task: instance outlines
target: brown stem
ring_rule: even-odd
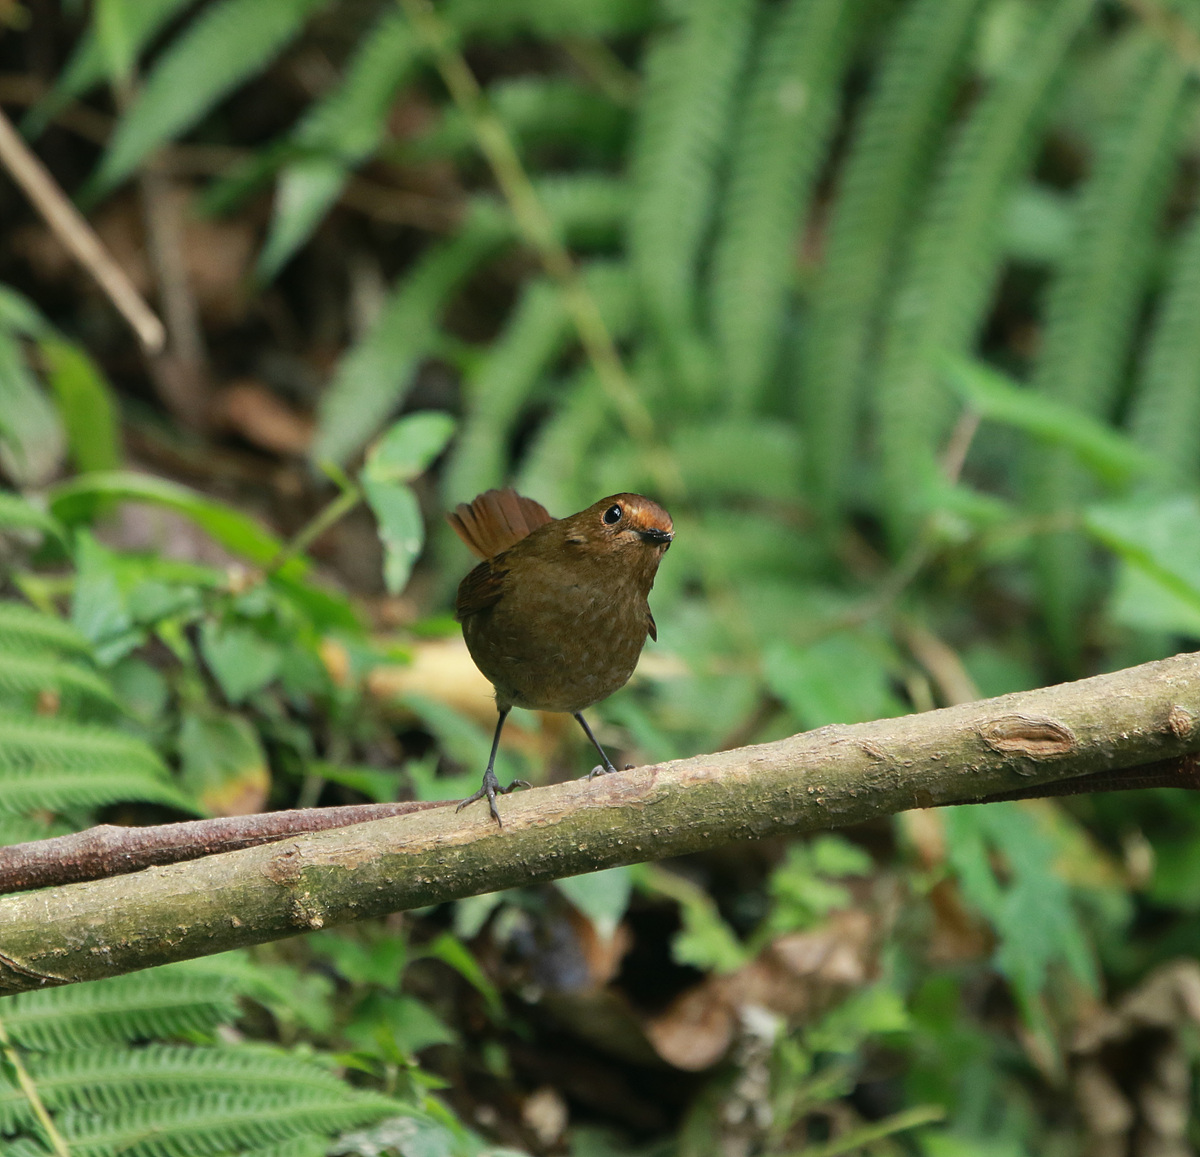
[[[73,834],[0,848],[0,894],[128,874],[152,866],[181,862],[276,841],[299,834],[319,831],[442,806],[451,801],[425,802],[410,801],[323,808],[299,809],[134,828],[103,824]]]
[[[209,422],[210,387],[207,358],[196,300],[191,286],[186,260],[181,209],[166,175],[152,168],[145,168],[139,179],[148,250],[167,327],[168,343],[165,351],[151,360],[151,373],[161,399],[175,417],[191,430],[203,430]]]
[[[54,234],[72,256],[87,270],[134,331],[148,355],[157,354],[164,347],[165,331],[162,323],[142,298],[127,275],[104,246],[97,235],[14,128],[6,116],[0,111],[0,162],[24,192]]]

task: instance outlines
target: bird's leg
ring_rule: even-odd
[[[460,811],[469,804],[483,798],[488,800],[490,810],[497,823],[502,827],[502,822],[496,804],[496,794],[509,794],[518,786],[530,787],[527,781],[516,779],[506,787],[500,787],[494,771],[494,763],[503,726],[511,708],[499,709],[499,716],[491,748],[490,756],[482,781],[481,788],[468,798],[458,804],[456,811]]]
[[[593,734],[582,714],[577,712],[574,716],[601,757],[602,764],[592,769],[587,778],[591,779],[600,774],[614,773],[618,770],[612,763],[604,750]]]

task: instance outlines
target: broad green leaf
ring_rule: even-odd
[[[911,1026],[910,1018],[900,995],[884,984],[876,984],[855,992],[829,1012],[805,1034],[805,1043],[813,1052],[854,1053],[866,1038],[881,1033],[906,1032]]]
[[[1120,557],[1127,568],[1134,568],[1142,577],[1122,576],[1117,592],[1117,611],[1130,625],[1169,627],[1193,634],[1200,614],[1200,495],[1178,494],[1162,498],[1141,498],[1090,507],[1085,514],[1084,525],[1091,534]],[[1138,595],[1159,588],[1151,603],[1143,606],[1137,604]]]
[[[411,415],[396,422],[369,451],[362,474],[362,483],[369,504],[378,519],[380,537],[385,549],[385,582],[390,593],[398,594],[407,581],[413,564],[424,543],[424,524],[417,499],[406,484],[421,474],[444,448],[454,430],[454,419],[447,414],[429,411]]]
[[[281,649],[249,627],[233,623],[218,624],[210,621],[204,624],[201,634],[201,645],[205,659],[230,702],[237,704],[267,685],[279,674],[281,663]]]
[[[341,191],[350,169],[370,155],[377,147],[385,129],[387,115],[397,89],[410,77],[422,55],[422,44],[405,18],[397,11],[385,10],[382,19],[365,33],[340,85],[310,109],[291,136],[291,143],[305,155],[285,167],[280,175],[270,232],[258,264],[259,277],[272,278],[309,236]]]
[[[77,630],[92,643],[97,660],[106,665],[122,657],[143,641],[143,633],[137,628],[122,592],[114,553],[101,546],[85,531],[77,535],[75,556],[76,574],[70,619]]]
[[[61,72],[53,89],[32,108],[22,123],[22,131],[33,138],[42,132],[56,113],[74,98],[82,95],[103,81],[109,75],[105,52],[93,21],[79,40],[71,58]],[[124,5],[124,30],[130,53],[135,57],[177,13],[195,0],[135,0]]]
[[[672,942],[672,957],[677,963],[691,965],[706,971],[732,972],[750,960],[751,953],[721,916],[713,900],[701,886],[684,877],[653,865],[633,865],[630,870],[632,880],[644,891],[668,897],[679,903],[682,927]]]
[[[270,281],[311,235],[330,207],[337,199],[347,179],[348,168],[339,160],[323,156],[305,157],[287,166],[279,173],[269,234],[257,264],[256,273],[264,281]]]
[[[409,961],[408,945],[402,935],[383,935],[371,939],[334,931],[321,933],[313,938],[313,946],[319,954],[328,957],[342,977],[356,985],[373,986],[389,989],[397,988]]]
[[[182,765],[183,782],[210,814],[217,816],[245,815],[262,811],[270,788],[270,776],[265,755],[256,731],[248,721],[233,713],[188,713],[184,715],[178,742]]]
[[[676,963],[719,973],[732,972],[746,963],[749,957],[747,950],[710,901],[708,904],[696,903],[685,904],[681,909],[682,927],[672,942],[671,951],[672,958]]]
[[[377,802],[389,802],[397,799],[404,776],[403,771],[378,769],[370,767],[337,765],[322,761],[312,761],[305,765],[306,774],[313,775],[350,788]],[[285,672],[283,686],[287,687],[287,676]]]
[[[68,448],[74,465],[80,473],[115,470],[122,464],[116,407],[107,382],[94,362],[77,346],[55,339],[46,339],[41,344],[41,351],[46,361],[48,381],[55,395],[66,433]]]
[[[984,417],[1014,426],[1045,442],[1066,447],[1103,480],[1116,484],[1155,474],[1159,468],[1153,457],[1119,432],[1095,417],[1068,404],[1025,387],[983,364],[958,357],[947,357],[944,362],[944,378],[948,385]]]
[[[0,284],[0,333],[12,333],[21,336],[34,338],[43,336],[50,327],[35,306],[24,296],[8,286]]]
[[[408,416],[396,422],[369,450],[364,467],[364,479],[374,482],[407,483],[421,475],[446,446],[455,430],[455,419],[448,414],[436,411],[423,411]]]
[[[120,120],[108,150],[90,184],[98,191],[106,191],[128,176],[152,150],[188,131],[219,101],[267,65],[299,33],[311,12],[327,0],[223,0],[202,10],[172,42],[151,71],[135,102]]]
[[[0,491],[0,531],[18,529],[32,529],[41,531],[52,536],[61,542],[65,539],[66,529],[51,515],[21,496],[8,492]]]
[[[618,867],[557,880],[555,884],[573,905],[595,925],[601,936],[609,938],[615,933],[617,926],[627,909],[632,887],[632,879],[628,867]]]
[[[137,38],[138,26],[134,10],[138,6],[135,0],[95,0],[93,22],[108,78],[115,85],[127,84],[131,79],[137,52]]]
[[[1097,980],[1088,942],[1056,863],[1059,854],[1051,835],[1024,807],[1014,803],[1001,803],[983,807],[956,807],[945,810],[948,857],[956,872],[965,900],[992,924],[999,938],[995,959],[996,967],[1008,978],[1025,1015],[1034,1021],[1051,964],[1065,964],[1082,983],[1094,988]]]
[[[28,366],[18,342],[7,333],[0,332],[0,466],[11,480],[23,486],[40,485],[49,480],[57,470],[64,448],[64,435],[54,408],[40,388]]]
[[[70,526],[93,518],[98,506],[108,499],[146,503],[173,509],[193,521],[229,551],[258,566],[270,566],[278,557],[284,545],[257,523],[240,512],[179,485],[152,476],[119,471],[92,473],[54,488],[49,497],[52,512]],[[293,558],[270,575],[270,586],[298,607],[317,629],[337,629],[357,633],[362,627],[347,599],[301,581],[309,566],[303,558]]]
[[[356,1017],[345,1029],[347,1039],[364,1051],[376,1051],[372,1047],[380,1030],[384,1030],[401,1053],[411,1055],[432,1045],[456,1043],[458,1036],[427,1005],[411,996],[392,996],[375,993],[360,1005]]]
[[[408,580],[412,567],[424,544],[424,523],[416,497],[408,486],[387,482],[374,481],[364,478],[363,486],[370,506],[377,519],[380,538],[385,550],[384,573],[386,588],[392,595],[399,594]]]
[[[119,471],[101,471],[73,480],[54,488],[50,495],[51,512],[68,525],[89,520],[98,502],[107,499],[148,503],[177,511],[193,521],[227,549],[260,566],[269,565],[278,555],[284,545],[252,519],[231,507],[174,483],[153,476]],[[302,560],[293,559],[279,572],[291,578],[304,572],[305,566]]]
[[[1180,594],[1177,588],[1123,558],[1119,563],[1108,604],[1108,613],[1114,622],[1138,630],[1167,633],[1200,638],[1200,600]]]
[[[766,887],[773,901],[764,929],[772,936],[812,926],[834,909],[847,906],[851,898],[848,889],[833,881],[841,877],[866,875],[872,864],[870,856],[847,840],[831,835],[822,835],[809,842],[798,842],[789,847],[785,860],[771,874]]]
[[[890,689],[892,657],[883,644],[862,634],[840,633],[808,647],[779,642],[768,647],[763,657],[764,673],[768,686],[791,710],[807,729],[833,723],[852,723],[901,714],[904,710]]]
[[[499,993],[475,958],[458,937],[448,932],[444,932],[421,950],[420,955],[437,959],[456,971],[484,997],[492,1014],[498,1017],[503,1014],[503,1005]]]

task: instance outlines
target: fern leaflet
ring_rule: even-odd
[[[1067,50],[1092,11],[1092,0],[1057,0],[1034,19],[1010,53],[1005,71],[976,105],[951,145],[890,304],[873,398],[882,474],[882,499],[894,537],[911,535],[936,483],[936,454],[948,424],[950,408],[937,380],[937,363],[945,352],[962,352],[974,337],[999,267],[1001,211],[1014,182],[1029,162],[1052,85],[1059,76]]]
[[[708,394],[710,373],[698,345],[694,288],[701,252],[712,210],[718,163],[722,154],[754,16],[751,0],[697,0],[682,7],[678,26],[662,34],[649,50],[645,62],[645,91],[639,106],[640,121],[635,129],[632,166],[635,196],[630,223],[629,247],[644,300],[676,376],[690,396]]]
[[[1187,69],[1175,54],[1148,33],[1137,33],[1144,38],[1131,65],[1113,123],[1100,141],[1095,167],[1082,192],[1076,239],[1050,292],[1043,352],[1034,375],[1034,387],[1051,397],[1104,417],[1111,410],[1144,291],[1152,239],[1167,190],[1177,137]],[[1086,543],[1078,533],[1064,532],[1039,537],[1036,560],[1043,607],[1052,640],[1061,660],[1069,666],[1080,639],[1077,624],[1092,573],[1086,562]],[[1088,478],[1068,452],[1038,445],[1027,450],[1029,500],[1034,510],[1049,513],[1072,510],[1086,497]]]
[[[840,103],[840,86],[859,22],[862,5],[838,0],[789,0],[769,22],[751,67],[745,106],[735,127],[729,188],[723,203],[723,219],[714,255],[711,313],[722,356],[727,409],[743,415],[754,410],[776,359],[787,292],[793,277],[797,238]]]
[[[1164,468],[1165,477],[1180,487],[1195,486],[1200,468],[1200,284],[1200,210],[1196,210],[1179,240],[1171,278],[1148,342],[1130,422],[1132,436],[1141,445],[1152,451]]]
[[[902,235],[946,117],[955,80],[963,67],[963,57],[981,0],[917,0],[899,16],[845,164],[833,210],[826,253],[803,344],[798,395],[805,439],[808,489],[819,511],[828,519],[844,504],[872,335]]]

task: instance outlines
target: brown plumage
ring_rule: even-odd
[[[623,687],[633,672],[647,636],[658,638],[647,600],[658,566],[674,535],[670,515],[650,499],[629,492],[611,496],[568,518],[554,520],[540,504],[509,490],[490,490],[446,516],[460,537],[483,561],[461,581],[455,609],[473,660],[495,688],[499,719],[481,789],[459,806],[487,797],[492,814],[499,823],[495,796],[513,789],[499,787],[492,767],[504,721],[513,706],[574,714],[600,755],[604,764],[592,773],[616,771],[580,712]]]

